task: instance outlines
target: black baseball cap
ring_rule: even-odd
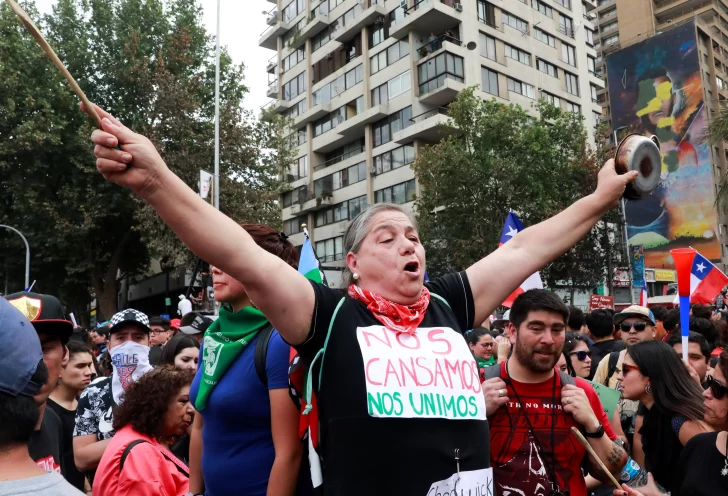
[[[71,321],[66,320],[60,300],[54,296],[29,292],[18,292],[7,296],[6,298],[10,304],[16,308],[31,322],[37,333],[41,333],[58,336],[64,345],[68,342],[74,328]]]
[[[181,320],[181,322],[179,330],[183,333],[189,335],[193,335],[205,332],[214,321],[213,319],[197,312],[188,312]]]
[[[116,331],[121,324],[132,324],[142,328],[146,333],[150,333],[149,320],[148,316],[144,313],[134,309],[128,309],[117,312],[109,322],[109,334],[110,334]]]

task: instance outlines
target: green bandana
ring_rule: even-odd
[[[252,306],[248,306],[237,312],[233,312],[223,307],[220,311],[218,319],[211,325],[205,333],[203,344],[203,363],[201,364],[203,372],[195,402],[195,408],[199,411],[204,409],[214,388],[232,364],[254,338],[268,323],[267,318],[259,311]]]
[[[482,369],[496,364],[496,360],[495,355],[491,355],[491,357],[490,358],[486,360],[482,359],[476,357],[476,361],[478,365],[479,369]]]

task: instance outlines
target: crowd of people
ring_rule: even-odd
[[[710,495],[727,493],[728,357],[716,314],[694,307],[687,363],[682,363],[674,336],[679,330],[671,313],[633,306],[615,314],[603,309],[584,315],[547,290],[531,290],[517,296],[507,316],[491,326],[491,314],[525,279],[573,247],[618,200],[635,174],[617,175],[611,162],[601,170],[596,191],[552,218],[527,229],[471,267],[424,283],[425,253],[414,222],[398,205],[374,204],[351,221],[343,240],[347,266],[341,291],[307,279],[297,271],[298,253],[286,236],[265,225],[239,225],[210,206],[170,172],[150,142],[98,108],[104,128],[93,132],[98,169],[104,177],[141,195],[194,253],[210,264],[216,301],[222,303],[217,320],[190,311],[175,325],[130,308],[116,313],[105,327],[84,334],[64,318],[60,300],[48,295],[21,293],[0,298],[0,340],[7,350],[0,367],[0,495],[30,494],[69,495],[262,495],[521,495],[653,494]],[[615,388],[622,396],[610,415],[599,398],[599,388]],[[289,377],[289,364],[303,364],[306,373],[303,390],[297,392]],[[606,486],[614,475],[628,483],[618,490]]]

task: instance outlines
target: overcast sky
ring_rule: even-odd
[[[246,67],[245,76],[245,84],[249,87],[250,91],[245,100],[245,107],[252,110],[257,110],[269,101],[266,94],[268,83],[265,69],[268,61],[276,52],[262,48],[257,45],[260,36],[268,26],[265,21],[264,11],[270,11],[275,5],[266,0],[220,0],[221,10],[221,43],[226,46],[235,63],[245,63]],[[209,32],[214,35],[216,31],[216,0],[197,0],[204,8],[203,20]],[[41,12],[50,13],[55,0],[35,0],[37,7]]]

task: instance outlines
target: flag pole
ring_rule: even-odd
[[[214,207],[219,210],[219,184],[220,168],[219,164],[220,154],[220,132],[219,128],[220,120],[220,34],[220,0],[217,0],[217,17],[216,38],[215,67],[215,132],[214,155]]]
[[[306,240],[308,240],[311,246],[311,249],[317,262],[319,271],[322,279],[323,284],[328,285],[325,274],[324,274],[320,260],[313,245],[311,242],[307,226],[304,222],[301,226]]]

